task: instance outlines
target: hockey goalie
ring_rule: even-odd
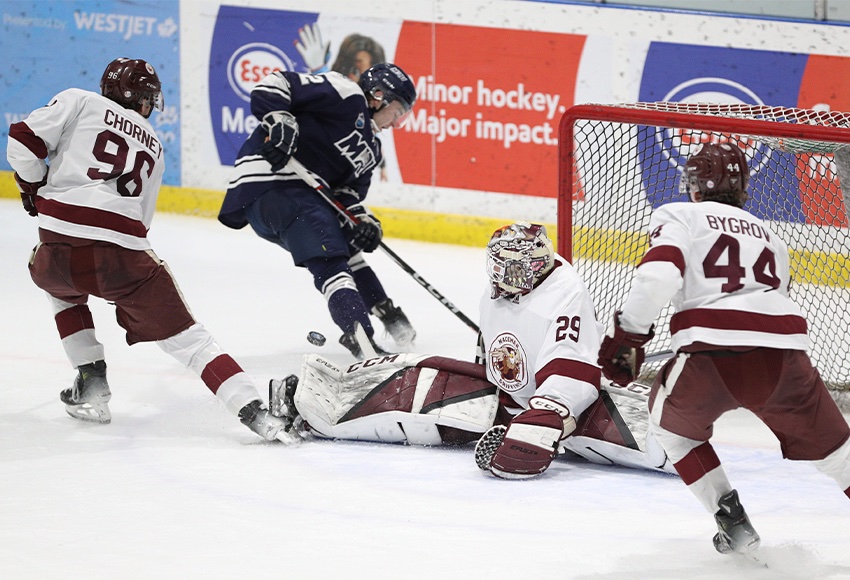
[[[487,247],[487,269],[491,290],[481,299],[479,349],[476,363],[422,354],[386,354],[342,366],[316,355],[305,355],[299,374],[270,382],[270,411],[286,419],[291,428],[308,437],[426,445],[460,445],[477,441],[474,454],[477,467],[503,479],[526,479],[543,473],[559,453],[577,455],[597,464],[617,465],[675,473],[662,450],[647,431],[646,403],[611,394],[600,387],[601,371],[596,361],[602,335],[590,297],[581,278],[567,261],[556,254],[543,226],[520,222],[496,230]]]

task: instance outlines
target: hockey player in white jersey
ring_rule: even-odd
[[[605,375],[624,385],[639,372],[643,346],[653,336],[653,324],[663,307],[672,301],[675,311],[670,324],[674,354],[656,377],[649,398],[651,428],[686,485],[715,518],[718,528],[713,544],[719,553],[752,552],[760,541],[710,442],[714,423],[724,412],[741,407],[751,410],[778,436],[784,458],[812,461],[817,468],[834,479],[850,498],[850,429],[806,353],[809,344],[806,320],[789,296],[789,254],[784,243],[765,222],[745,211],[749,173],[745,153],[732,143],[704,144],[686,163],[682,179],[692,201],[671,203],[654,210],[649,226],[649,249],[637,267],[629,294],[600,350],[599,361]]]
[[[59,394],[71,418],[98,423],[109,423],[111,391],[106,376],[104,346],[97,340],[92,315],[87,304],[90,295],[99,297],[115,304],[118,323],[125,329],[128,345],[149,340],[199,375],[205,384],[247,427],[267,440],[299,441],[284,429],[284,422],[267,411],[252,380],[192,316],[167,265],[154,254],[147,237],[164,171],[163,146],[148,119],[154,109],[163,110],[161,83],[153,67],[144,60],[120,58],[109,63],[101,77],[101,94],[73,88],[58,93],[47,106],[34,110],[26,119],[10,126],[7,154],[26,211],[38,220],[40,240],[28,263],[33,282],[47,293],[66,355],[78,374],[72,386]]]
[[[560,450],[566,450],[597,463],[673,472],[660,447],[629,428],[611,397],[600,389],[601,370],[595,362],[602,336],[587,289],[574,269],[555,253],[543,226],[519,223],[498,229],[487,247],[487,270],[491,287],[481,300],[480,360],[475,363],[434,356],[407,354],[379,356],[344,367],[315,355],[305,356],[300,375],[270,383],[271,412],[287,417],[301,432],[320,437],[433,445],[465,443],[479,439],[474,455],[478,467],[501,478],[518,479],[534,477],[544,472]]]

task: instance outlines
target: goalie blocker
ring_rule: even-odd
[[[395,354],[376,357],[342,367],[320,356],[311,354],[304,356],[294,396],[294,405],[309,434],[321,438],[437,446],[466,444],[478,440],[495,425],[507,423],[511,417],[499,407],[498,388],[486,380],[485,370],[481,365],[444,357],[415,354]],[[598,401],[579,417],[575,431],[559,443],[558,450],[566,450],[597,464],[617,465],[675,473],[652,438],[630,428],[611,397],[604,390]],[[494,448],[485,460],[477,453],[475,458],[480,467],[488,469]]]

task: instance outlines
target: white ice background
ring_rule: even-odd
[[[95,298],[91,304],[99,339],[106,344],[113,420],[109,425],[86,424],[67,417],[57,395],[76,375],[64,355],[46,298],[30,279],[25,264],[37,239],[36,224],[13,199],[0,202],[0,578],[217,578],[674,579],[850,578],[850,503],[834,483],[807,464],[783,461],[774,436],[746,411],[732,413],[718,422],[714,444],[763,542],[759,553],[767,568],[740,557],[720,556],[713,548],[714,521],[676,477],[559,458],[541,478],[520,483],[498,480],[476,469],[470,447],[450,449],[347,442],[309,442],[295,448],[261,442],[215,399],[197,377],[150,343],[127,347],[111,306]],[[308,273],[294,267],[288,254],[246,230],[234,232],[209,219],[158,214],[149,235],[158,255],[169,263],[194,314],[255,379],[265,398],[267,380],[297,371],[302,354],[316,351],[340,363],[354,360],[337,342],[338,334]],[[472,360],[476,335],[379,251],[368,258],[417,329],[416,351]],[[484,281],[481,249],[389,239],[386,243],[474,321]],[[311,329],[327,335],[328,343],[320,349],[305,341]]]

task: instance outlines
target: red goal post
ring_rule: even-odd
[[[672,201],[687,201],[687,193],[680,189],[679,180],[684,162],[703,142],[733,141],[747,153],[751,174],[747,210],[768,222],[788,245],[791,256],[792,283],[791,296],[800,305],[810,325],[811,356],[835,395],[850,385],[850,240],[848,229],[850,194],[841,188],[842,176],[850,185],[850,113],[757,105],[655,102],[612,105],[577,105],[567,110],[560,121],[559,136],[558,252],[577,266],[593,295],[600,318],[605,324],[627,294],[633,270],[646,248],[646,229],[653,208]],[[656,337],[649,346],[649,353],[670,349],[669,320],[672,313],[669,307],[659,317]]]

